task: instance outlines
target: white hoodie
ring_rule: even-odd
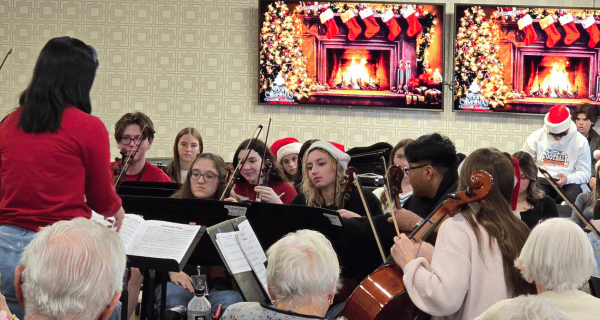
[[[545,126],[531,134],[527,139],[523,147],[523,151],[528,152],[535,160],[537,166],[546,169],[553,178],[557,178],[557,174],[560,173],[567,175],[567,180],[566,184],[583,184],[589,182],[591,175],[591,169],[590,148],[587,140],[582,134],[578,132],[575,123],[571,122],[568,134],[560,140],[557,141],[550,135]],[[544,176],[538,172],[538,178]]]

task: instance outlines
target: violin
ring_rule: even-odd
[[[119,164],[113,169],[113,184],[115,188],[115,191],[117,191],[124,180],[126,176],[126,173],[129,167],[129,165],[133,163],[134,158],[138,151],[142,141],[144,135],[140,135],[136,141],[135,146],[130,155],[127,157],[127,148],[120,149],[120,153],[122,157],[121,159],[115,157],[115,161]],[[145,123],[141,130],[142,134],[143,133],[148,123]]]
[[[403,273],[399,266],[394,263],[387,263],[366,277],[348,299],[344,308],[337,316],[343,316],[349,319],[418,319],[426,315],[416,307],[408,295],[402,279]],[[453,194],[430,215],[418,224],[409,237],[414,242],[420,241],[428,237],[431,232],[447,218],[455,215],[465,204],[480,201],[488,195],[493,186],[493,178],[489,173],[480,170],[473,173],[470,180],[470,186],[467,190]]]
[[[352,174],[347,174],[350,173],[356,172],[355,168],[350,167],[346,170],[347,175],[346,180],[343,187],[338,200],[337,205],[337,209],[339,210],[344,208],[345,202],[345,201],[349,199],[350,195],[349,194],[351,191],[351,187],[354,182],[354,175]],[[336,171],[337,173],[337,165],[336,167]],[[336,173],[336,178],[337,178],[337,174]]]
[[[219,201],[223,201],[230,192],[233,187],[234,182],[238,180],[241,173],[241,169],[249,156],[251,152],[248,152],[243,160],[238,162],[238,164],[231,174],[228,174],[228,180],[223,192],[219,198]],[[260,125],[256,128],[252,138],[248,142],[245,147],[243,151],[251,150],[264,126]]]
[[[388,169],[386,183],[387,181],[387,190],[389,190],[389,199],[393,204],[396,210],[400,209],[402,207],[400,202],[399,195],[403,192],[402,187],[402,183],[404,176],[404,170],[397,165],[393,165]]]

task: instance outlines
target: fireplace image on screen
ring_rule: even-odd
[[[443,5],[399,4],[385,3],[262,1],[260,6],[262,27],[260,37],[261,42],[260,65],[260,103],[277,103],[404,108],[442,110],[443,33],[442,29]]]
[[[478,7],[457,5],[457,28],[455,44],[454,110],[471,111],[532,113],[542,114],[555,104],[561,103],[573,108],[582,103],[600,106],[599,92],[600,88],[599,64],[600,58],[599,35],[596,18],[600,12],[592,9],[489,7],[484,6]],[[482,41],[482,35],[475,30],[486,22],[489,34],[485,41],[488,45],[481,47],[476,45]],[[488,74],[486,65],[476,63],[491,55],[494,66]],[[470,47],[470,43],[476,43],[474,51]],[[482,47],[483,51],[475,50]]]

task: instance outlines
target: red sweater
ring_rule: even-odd
[[[145,161],[145,165],[143,169],[138,173],[134,175],[126,175],[124,181],[129,181],[152,182],[172,182],[168,175],[167,176],[161,169],[147,161]],[[112,162],[111,165],[114,168],[120,165],[120,161]]]
[[[110,173],[110,155],[109,134],[101,120],[74,107],[67,108],[63,113],[61,126],[56,133],[44,133],[36,134],[26,133],[17,125],[24,108],[20,107],[8,116],[0,127],[0,225],[9,224],[36,231],[59,220],[69,220],[76,217],[91,218],[91,209],[107,217],[113,216],[121,206],[121,201],[114,190]]]
[[[276,194],[280,195],[285,192],[280,198],[284,204],[288,204],[296,197],[297,193],[293,186],[286,182],[281,182],[277,181],[269,180],[268,187],[271,187]],[[255,185],[251,185],[246,181],[242,182],[236,182],[234,186],[234,192],[238,195],[248,198],[252,201],[254,201],[256,197],[256,193],[254,190]]]

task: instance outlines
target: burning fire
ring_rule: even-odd
[[[529,87],[532,96],[565,98],[576,98],[578,94],[577,89],[573,90],[573,85],[571,81],[569,72],[566,70],[569,66],[569,61],[567,57],[555,56],[544,56],[539,66],[543,68],[535,74],[535,78],[533,82]]]
[[[332,74],[328,82],[329,87],[336,89],[367,90],[377,90],[381,89],[379,76],[378,75],[377,65],[370,63],[368,50],[364,49],[349,49],[343,54],[338,65],[334,67]]]

